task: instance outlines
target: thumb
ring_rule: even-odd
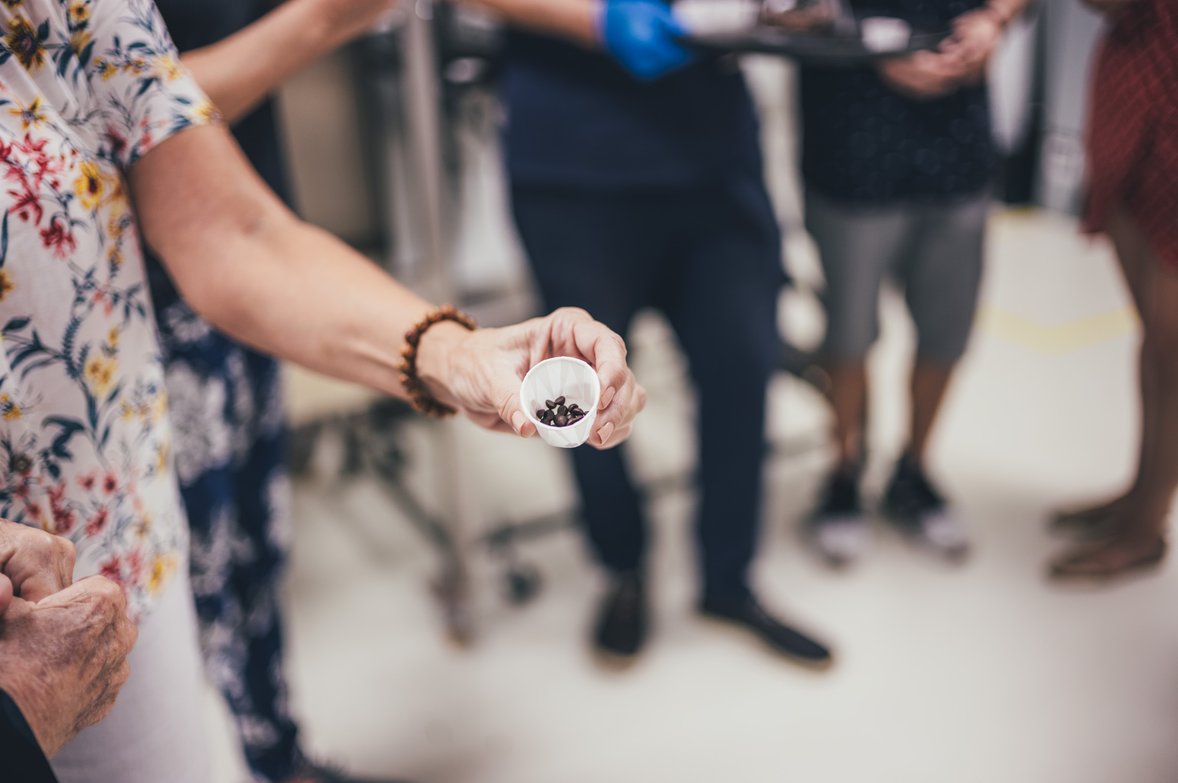
[[[0,617],[4,614],[12,602],[13,596],[13,587],[11,582],[7,576],[0,574]]]
[[[513,377],[509,380],[504,378],[504,388],[508,389],[500,397],[502,401],[498,409],[498,414],[501,420],[517,434],[526,438],[535,434],[536,430],[534,425],[523,411],[518,391],[519,379]]]
[[[36,604],[38,608],[71,606],[77,604],[85,604],[96,600],[102,603],[108,603],[118,611],[125,612],[127,606],[126,597],[121,586],[106,577],[96,575],[79,580],[61,590],[41,599]]]

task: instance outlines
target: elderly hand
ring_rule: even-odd
[[[16,702],[46,755],[52,756],[80,730],[98,721],[108,713],[129,673],[126,659],[138,633],[127,615],[125,597],[120,587],[106,578],[92,577],[73,584],[74,546],[67,540],[27,526],[0,519],[0,687]]]
[[[13,597],[19,597],[29,601],[36,602],[57,592],[72,584],[76,552],[71,542],[61,537],[52,535],[44,531],[0,519],[0,615],[4,614]]]
[[[897,92],[917,100],[930,100],[947,95],[956,90],[966,76],[966,72],[959,60],[941,52],[920,51],[902,57],[885,59],[877,63],[876,68],[884,82]]]
[[[605,48],[613,58],[635,77],[644,81],[654,80],[688,64],[695,56],[678,40],[687,33],[668,4],[659,0],[604,0],[600,23],[600,37]]]
[[[490,429],[514,432],[526,438],[535,434],[535,427],[522,410],[518,392],[523,378],[532,366],[548,358],[564,355],[581,359],[593,366],[600,379],[602,391],[595,431],[588,444],[600,449],[613,447],[628,438],[634,417],[645,407],[646,394],[626,365],[626,348],[623,339],[580,309],[563,308],[546,317],[536,318],[514,326],[470,332],[454,324],[444,323],[431,328],[422,339],[418,353],[419,374],[436,398],[463,411],[475,422]]]
[[[52,756],[79,731],[101,720],[111,710],[118,692],[129,676],[127,657],[138,634],[127,614],[125,597],[120,587],[104,577],[89,577],[35,603],[15,597],[0,620],[0,687],[16,702],[46,755]]]

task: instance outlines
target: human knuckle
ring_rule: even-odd
[[[27,533],[29,546],[35,549],[46,557],[52,557],[57,550],[57,546],[56,542],[59,537],[53,535],[43,530],[29,528]]]
[[[126,607],[126,597],[121,587],[113,581],[105,578],[97,578],[90,587],[90,592],[94,599],[95,603],[99,604],[104,610],[114,614],[122,613]]]
[[[635,413],[644,409],[647,403],[647,393],[644,387],[640,385],[638,385],[635,391]]]
[[[57,556],[61,559],[70,563],[74,563],[76,556],[76,548],[72,541],[60,536],[52,536],[53,540],[52,545]]]
[[[589,314],[585,309],[578,307],[566,306],[557,309],[554,314],[560,317],[568,319],[582,320],[590,318]]]

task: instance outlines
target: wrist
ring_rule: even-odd
[[[441,403],[452,406],[454,399],[452,392],[455,362],[453,360],[461,351],[461,347],[473,333],[463,325],[450,321],[442,321],[429,328],[421,337],[417,349],[417,376],[430,396]]]
[[[42,717],[47,713],[36,697],[37,689],[34,683],[19,677],[5,677],[3,682],[0,682],[0,691],[5,694],[19,713],[37,746],[48,756],[54,755],[60,748],[55,740],[50,737]]]
[[[1004,30],[1012,20],[1015,15],[1014,10],[1010,5],[1002,0],[990,0],[982,5],[979,10],[986,12],[996,23],[1000,30]]]
[[[477,327],[475,320],[451,305],[444,305],[428,311],[405,335],[405,341],[401,351],[402,360],[399,366],[402,388],[405,396],[417,412],[431,416],[442,418],[455,414],[458,406],[450,404],[459,396],[453,393],[456,368],[460,365],[454,360],[464,341]],[[455,333],[448,326],[456,326],[467,334]]]

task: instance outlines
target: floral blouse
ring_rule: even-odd
[[[186,532],[170,455],[163,376],[146,282],[142,247],[122,174],[138,159],[175,132],[214,120],[213,108],[180,63],[152,0],[0,0],[0,409],[0,516],[70,538],[77,545],[77,577],[100,573],[124,585],[134,614],[140,617],[186,556]]]

